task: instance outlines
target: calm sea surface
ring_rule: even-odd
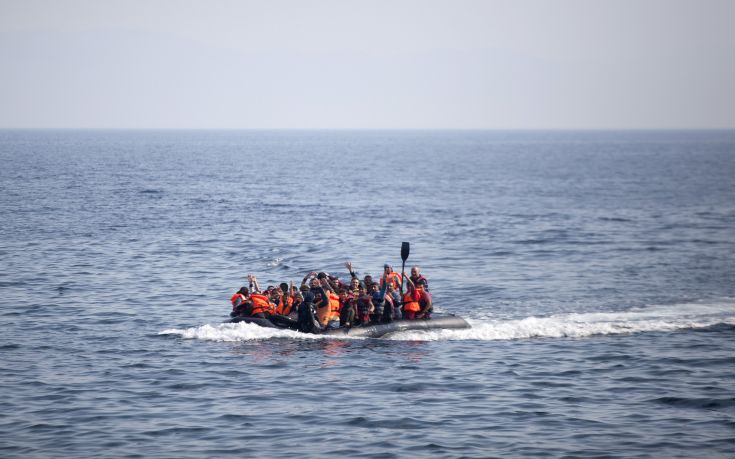
[[[40,131],[0,131],[0,456],[4,458],[395,457],[479,458],[498,457],[735,457],[735,131],[645,132],[314,131]],[[428,278],[439,310],[468,317],[471,330],[398,334],[388,339],[335,340],[224,322],[230,310],[229,298],[251,272],[264,284],[301,279],[309,270],[324,270],[347,277],[342,263],[351,259],[360,273],[378,274],[384,261],[400,267],[400,242],[411,242],[409,265],[418,264]]]

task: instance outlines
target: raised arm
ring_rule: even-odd
[[[248,275],[248,279],[250,282],[250,286],[252,290],[256,293],[260,294],[261,292],[258,285],[256,276],[252,275]]]
[[[333,293],[335,293],[335,291],[331,284],[330,283],[327,278],[323,278],[325,279],[321,279],[320,282],[323,288]]]
[[[316,273],[312,271],[306,274],[302,281],[301,286],[307,285],[308,281],[314,276],[316,276]]]
[[[351,278],[356,279],[357,277],[356,273],[353,270],[352,264],[351,261],[347,261],[345,264],[345,266],[348,270],[351,277]]]
[[[415,290],[415,286],[413,282],[410,277],[411,276],[406,276],[406,272],[402,272],[401,277],[407,281],[407,285],[410,291],[414,291]]]

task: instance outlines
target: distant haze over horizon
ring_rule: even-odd
[[[631,129],[735,129],[735,1],[580,1],[265,1],[18,1],[0,0],[0,128],[241,129],[500,129],[540,130]]]

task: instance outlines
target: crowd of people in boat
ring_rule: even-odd
[[[347,283],[325,272],[309,272],[298,287],[292,282],[269,286],[262,291],[255,276],[248,274],[249,287],[241,287],[231,298],[232,308],[231,317],[241,316],[268,319],[274,322],[287,319],[300,322],[304,321],[304,315],[311,313],[320,328],[327,329],[389,323],[398,319],[411,320],[430,319],[433,307],[427,279],[421,274],[419,266],[412,266],[410,275],[395,272],[389,263],[384,264],[383,274],[377,282],[368,274],[360,280],[349,261],[344,264],[351,276]]]

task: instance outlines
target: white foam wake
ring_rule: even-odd
[[[207,324],[197,327],[182,329],[169,329],[159,332],[159,335],[178,335],[185,339],[197,339],[213,341],[225,341],[230,342],[260,340],[278,338],[303,339],[318,339],[323,338],[318,335],[314,335],[288,330],[262,327],[251,323],[240,322],[236,323]]]
[[[529,317],[515,320],[469,319],[472,329],[449,330],[410,331],[392,334],[389,339],[430,341],[443,340],[506,340],[536,338],[556,338],[567,337],[580,338],[597,335],[627,334],[645,332],[662,332],[689,329],[704,328],[720,324],[735,325],[735,299],[725,299],[717,301],[704,303],[691,303],[649,307],[618,312],[580,313],[561,314],[545,317]],[[178,335],[186,339],[197,339],[213,341],[246,341],[278,338],[293,339],[336,339],[336,337],[305,334],[289,330],[266,328],[247,323],[224,323],[183,329],[169,329],[161,331],[160,335]]]
[[[559,314],[547,317],[531,317],[514,320],[469,320],[472,329],[452,330],[410,331],[393,335],[390,339],[399,340],[504,340],[538,338],[558,338],[567,337],[580,338],[598,335],[609,335],[648,332],[663,332],[687,329],[705,328],[720,324],[735,325],[735,302],[731,298],[715,302],[681,304],[649,307],[618,312],[582,313]]]

